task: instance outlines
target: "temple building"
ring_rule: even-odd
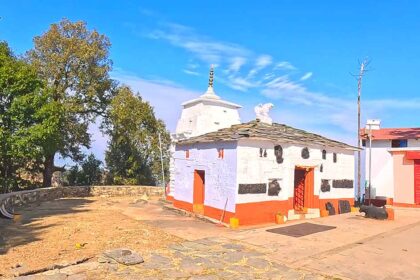
[[[380,120],[368,120],[366,127],[361,132],[365,149],[365,175],[367,182],[366,186],[369,186],[369,173],[371,178],[371,199],[369,199],[369,189],[366,189],[365,201],[370,202],[378,206],[386,204],[392,204],[397,206],[420,207],[420,127],[416,128],[381,128],[381,124]],[[371,157],[371,163],[368,161]]]
[[[311,218],[320,217],[320,210],[325,210],[328,205],[333,212],[340,213],[349,211],[348,206],[354,204],[354,153],[358,148],[283,124],[273,122],[268,113],[273,104],[258,105],[255,109],[257,115],[255,120],[240,124],[238,110],[241,106],[220,100],[213,91],[213,73],[211,69],[210,76],[209,90],[199,98],[186,102],[174,138],[174,148],[171,166],[171,184],[168,199],[172,201],[175,207],[202,214],[211,218],[228,222],[231,217],[238,218],[241,225],[250,225],[275,222],[276,214],[280,213],[289,219]]]

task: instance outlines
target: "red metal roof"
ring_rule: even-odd
[[[372,130],[373,138],[371,139],[380,140],[388,140],[409,139],[420,139],[420,128],[385,128],[377,130]],[[361,129],[361,135],[363,139],[367,138],[366,134],[368,133],[368,130],[364,129]]]
[[[413,160],[420,160],[420,151],[407,151],[406,154],[406,159]]]

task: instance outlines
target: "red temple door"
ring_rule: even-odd
[[[419,159],[415,159],[417,160],[414,160],[414,198],[415,204],[420,204],[420,161]]]
[[[303,210],[305,203],[305,180],[306,172],[304,169],[300,169],[296,168],[295,170],[294,191],[294,209],[299,211]]]
[[[194,173],[193,197],[193,211],[202,214],[204,213],[204,209],[205,189],[205,171],[201,170],[195,170]]]

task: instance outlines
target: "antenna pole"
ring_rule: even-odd
[[[160,152],[161,167],[162,177],[162,184],[164,188],[165,198],[167,194],[166,191],[165,181],[164,168],[163,157],[162,150],[161,135],[162,134],[158,133],[159,142]]]
[[[358,202],[360,205],[361,201],[361,150],[360,152],[361,146],[361,135],[360,131],[361,127],[361,95],[362,79],[365,72],[367,63],[369,63],[365,59],[360,65],[360,69],[358,77],[358,124],[357,133],[358,145],[359,151],[358,149],[357,174],[357,196]]]

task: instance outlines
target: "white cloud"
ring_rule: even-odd
[[[135,92],[139,92],[142,98],[150,103],[154,108],[156,115],[166,123],[167,127],[171,132],[175,131],[177,121],[180,116],[181,110],[181,104],[186,101],[197,97],[202,94],[202,93],[188,89],[182,87],[173,82],[165,80],[155,80],[145,79],[120,70],[112,72],[112,78],[117,80],[123,84],[130,86]]]
[[[297,68],[289,62],[285,61],[280,61],[282,62],[277,63],[274,69],[293,70],[297,70]]]
[[[313,73],[312,72],[308,72],[304,74],[300,79],[302,81],[304,81],[312,77]]]
[[[217,73],[217,81],[224,84],[233,89],[245,92],[252,90],[261,94],[276,105],[276,111],[283,113],[285,107],[290,108],[287,117],[280,114],[277,121],[287,120],[292,124],[296,123],[306,129],[324,132],[327,136],[336,130],[336,136],[343,135],[344,138],[353,139],[356,123],[356,100],[341,96],[342,90],[334,89],[335,95],[312,91],[302,83],[313,76],[313,72],[301,72],[290,61],[279,61],[267,54],[258,54],[247,48],[233,43],[219,41],[197,34],[194,29],[185,26],[174,24],[167,24],[148,35],[152,38],[166,41],[191,53],[194,59],[209,64],[214,63],[219,65]],[[384,100],[364,100],[363,110],[365,116],[380,116],[388,110],[397,110],[406,109],[413,110],[420,109],[420,99],[404,100],[382,99]],[[195,68],[187,67],[187,71],[198,73]],[[142,80],[142,83],[146,84],[152,81]],[[163,98],[163,108],[167,99]]]
[[[186,101],[197,97],[202,93],[180,87],[172,81],[161,79],[145,79],[126,72],[120,69],[116,69],[111,73],[111,77],[123,84],[131,87],[134,92],[139,93],[143,100],[148,101],[154,108],[157,117],[164,121],[168,130],[174,133],[176,126],[176,124],[181,112],[181,104]],[[99,128],[102,120],[98,119],[95,123],[90,125],[88,130],[91,136],[91,148],[84,152],[88,153],[93,152],[97,158],[104,162],[107,145],[109,139],[107,135],[103,135]],[[61,164],[73,165],[73,162],[60,159],[58,162]]]
[[[238,72],[240,69],[246,62],[247,61],[246,58],[242,57],[233,57],[230,61],[230,65],[228,67],[228,72]]]
[[[260,71],[265,68],[271,64],[272,64],[272,57],[268,55],[261,55],[259,56],[258,56],[255,63],[255,67],[249,71],[251,72],[248,73],[248,77],[252,77]]]
[[[200,74],[198,72],[186,69],[184,69],[183,72],[187,74],[195,76],[199,76]]]
[[[165,23],[161,29],[158,29],[148,34],[148,37],[154,39],[159,39],[168,41],[172,45],[182,48],[186,50],[199,58],[209,64],[218,64],[232,57],[239,56],[248,56],[249,52],[247,49],[235,44],[214,40],[207,37],[196,34],[192,28],[174,23]]]

